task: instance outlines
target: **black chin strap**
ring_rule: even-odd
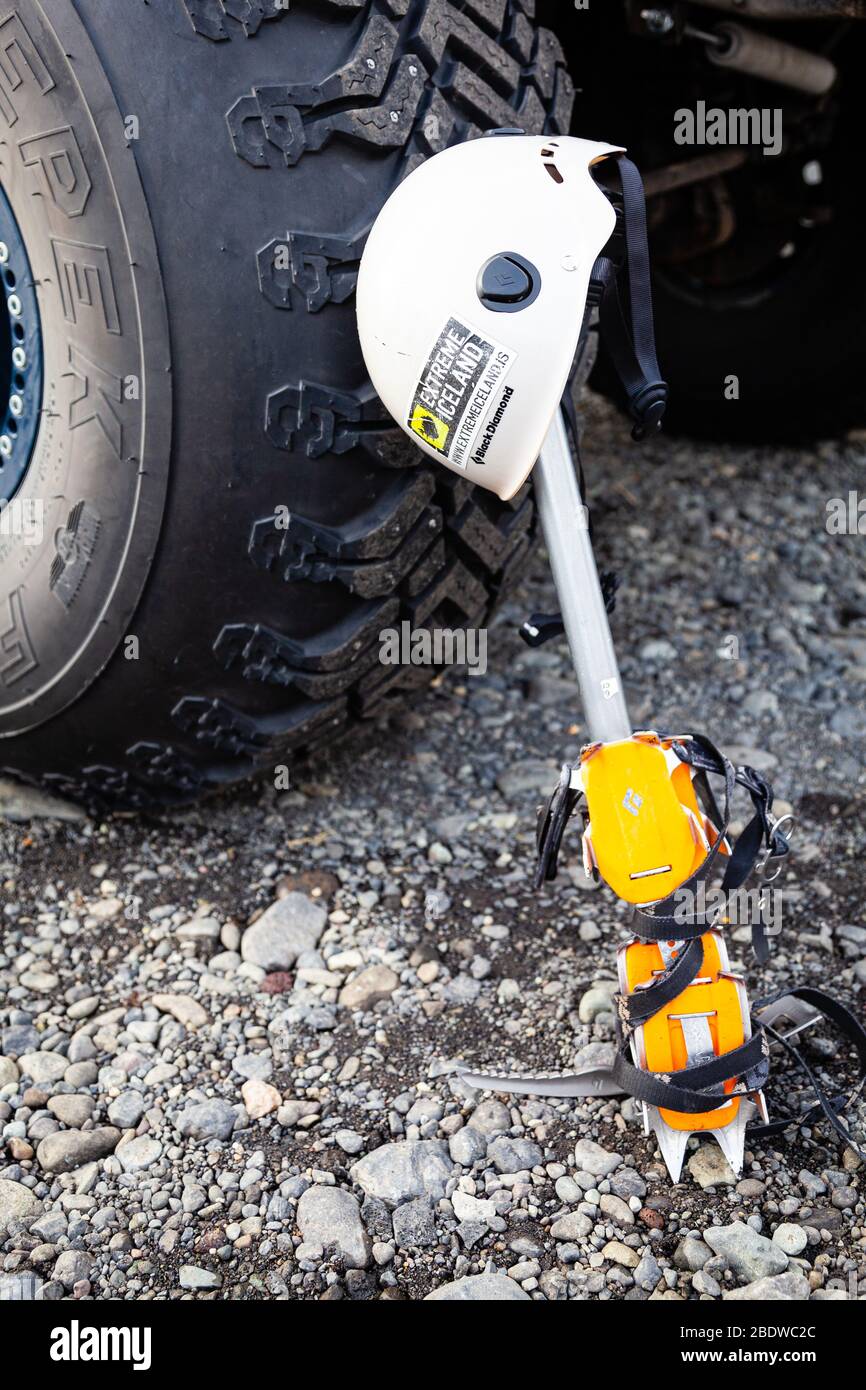
[[[634,421],[632,435],[637,441],[661,428],[668,395],[668,386],[662,378],[656,354],[651,295],[651,282],[644,195],[640,174],[632,161],[621,155],[615,159],[621,182],[628,282],[629,322],[624,310],[618,282],[620,268],[604,253],[597,258],[591,277],[591,293],[599,304],[601,333],[610,356],[626,391],[628,410]]]

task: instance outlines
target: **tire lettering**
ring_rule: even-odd
[[[80,390],[70,399],[68,419],[69,430],[76,430],[94,419],[99,424],[119,460],[123,458],[123,423],[112,402],[123,403],[123,378],[94,362],[79,348],[70,343],[69,350],[70,370],[64,374],[64,378],[72,376],[80,383]]]
[[[92,183],[74,131],[68,125],[19,142],[19,149],[23,164],[28,167],[38,167],[48,191],[55,205],[71,219],[83,215],[92,187]]]
[[[35,85],[43,95],[54,88],[55,82],[21,18],[17,13],[13,12],[0,22],[0,112],[11,127],[17,122],[18,114],[12,100],[12,95],[25,85]]]
[[[118,305],[107,247],[51,238],[64,316],[67,322],[77,325],[82,318],[88,319],[95,314],[99,316],[105,329],[112,334],[121,334]]]
[[[0,632],[0,680],[7,689],[36,668],[38,664],[27,629],[23,606],[22,589],[17,587],[7,597],[8,621]]]

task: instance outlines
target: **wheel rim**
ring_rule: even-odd
[[[20,230],[4,191],[0,186],[0,276],[5,304],[5,317],[0,309],[0,502],[8,502],[16,492],[27,470],[34,448],[42,408],[43,362],[41,322],[31,268]]]

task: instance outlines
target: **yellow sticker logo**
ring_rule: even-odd
[[[432,447],[440,451],[444,450],[450,427],[423,406],[417,405],[409,421],[410,428],[425,442]]]

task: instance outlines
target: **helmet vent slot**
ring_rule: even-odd
[[[556,155],[555,147],[550,146],[546,146],[541,149],[540,153],[545,162],[545,167],[548,173],[554,181],[558,184],[564,183],[564,178],[554,162]]]

